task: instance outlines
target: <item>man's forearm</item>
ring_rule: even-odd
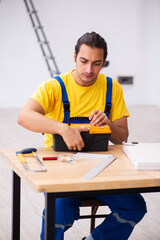
[[[81,151],[84,146],[84,143],[82,138],[80,134],[83,131],[88,132],[88,129],[82,128],[76,129],[78,128],[72,128],[66,124],[53,120],[50,119],[46,117],[42,114],[33,110],[27,110],[25,109],[20,112],[18,119],[18,124],[31,131],[44,133],[57,134],[55,133],[60,134],[63,138],[66,144],[70,150],[77,150]]]
[[[48,118],[43,115],[42,114],[32,110],[27,111],[23,110],[19,113],[18,120],[17,119],[18,124],[31,131],[36,132],[45,133],[49,133],[53,134],[54,133],[59,133],[61,130],[63,124],[64,126],[64,124]]]
[[[110,141],[114,143],[115,144],[120,144],[124,141],[127,142],[128,134],[128,128],[126,128],[119,126],[116,125],[110,121],[109,121],[108,125],[110,126],[111,130],[111,132]]]

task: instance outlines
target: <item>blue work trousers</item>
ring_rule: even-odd
[[[94,198],[99,200],[110,208],[111,212],[101,224],[95,228],[91,235],[92,235],[93,240],[127,240],[132,232],[135,225],[142,219],[146,212],[146,206],[145,202],[143,198],[140,194],[122,194],[120,195],[113,195],[95,196]],[[73,225],[74,220],[79,220],[79,207],[83,198],[57,198],[56,201],[55,227],[55,240],[64,240],[64,232]],[[43,210],[42,223],[41,240],[44,240],[44,212]]]

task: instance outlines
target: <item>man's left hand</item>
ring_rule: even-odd
[[[94,110],[89,117],[90,123],[91,125],[96,126],[102,126],[108,123],[109,121],[109,120],[104,112],[99,110]]]

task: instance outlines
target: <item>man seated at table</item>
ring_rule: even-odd
[[[107,42],[98,34],[93,32],[85,34],[79,38],[75,47],[74,58],[76,65],[76,69],[60,75],[57,79],[53,78],[43,82],[24,106],[19,115],[18,119],[18,123],[24,127],[32,131],[45,133],[45,147],[52,147],[53,143],[52,134],[60,134],[65,142],[69,150],[81,151],[84,146],[84,142],[81,136],[81,132],[89,130],[83,128],[72,128],[66,124],[68,115],[73,116],[89,116],[90,124],[94,126],[101,126],[106,124],[110,126],[111,132],[110,141],[116,144],[120,144],[124,141],[127,141],[128,133],[127,118],[129,114],[124,101],[122,89],[119,83],[113,79],[107,77],[99,72],[107,60]],[[89,236],[83,239],[90,240],[124,240],[128,239],[135,226],[143,217],[146,212],[146,205],[143,197],[139,194],[124,194],[120,195],[115,195],[95,196],[95,198],[107,205],[111,211],[110,215],[98,226],[94,230]],[[79,207],[83,198],[56,198],[55,240],[64,240],[64,232],[73,225],[74,220],[79,219]],[[65,89],[67,93],[70,109],[65,110],[65,102],[63,96]],[[44,213],[43,211],[42,223],[41,240],[44,240]],[[111,94],[110,103],[106,102],[107,96],[107,92]],[[106,106],[107,104],[111,104],[111,108]],[[106,83],[110,81],[110,86]]]

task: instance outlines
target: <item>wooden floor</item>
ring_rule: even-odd
[[[0,149],[13,148],[39,147],[43,147],[43,135],[36,133],[32,133],[17,125],[16,121],[19,109],[0,109]],[[129,141],[150,142],[160,142],[160,108],[153,106],[130,106],[128,108],[131,115],[129,119],[129,124],[130,134]],[[41,224],[41,215],[44,205],[44,199],[43,194],[33,192],[26,184],[22,182],[21,215],[21,240],[37,240],[39,239]],[[148,193],[143,195],[147,204],[148,212],[140,223],[135,228],[129,240],[160,240],[160,193]],[[9,167],[0,158],[0,187],[1,191],[0,196],[0,240],[11,240],[11,217],[12,173]],[[74,226],[65,233],[65,240],[80,240],[89,234],[89,220],[79,220],[74,223]],[[107,207],[101,207],[98,212],[103,213],[109,211]],[[80,210],[84,213],[90,212],[90,208],[84,208]],[[99,224],[103,219],[99,219],[96,224]]]

